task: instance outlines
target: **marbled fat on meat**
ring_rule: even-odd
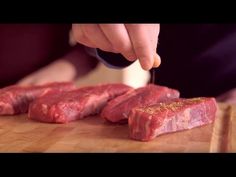
[[[152,84],[149,84],[149,85],[132,90],[123,95],[120,96],[110,101],[104,109],[102,110],[101,117],[111,122],[116,123],[127,123],[128,121],[128,117],[130,112],[132,108],[147,106],[161,102],[163,102],[174,98],[178,98],[180,94],[179,91],[163,86],[156,85]]]
[[[129,117],[129,132],[132,139],[143,141],[149,141],[162,134],[174,132],[184,130],[190,129],[212,123],[216,119],[217,104],[214,98],[198,97],[200,98],[182,99],[176,99],[165,103],[161,103],[154,105],[146,107],[138,108],[132,110]]]
[[[70,82],[54,82],[56,83],[51,83],[43,85],[37,86],[24,86],[14,85],[10,86],[0,89],[0,115],[12,115],[25,113],[28,111],[29,105],[32,101],[41,96],[42,96],[47,93],[54,90],[61,91],[68,91],[76,88],[74,84]]]
[[[108,101],[129,91],[133,89],[129,86],[122,84],[103,84],[105,85],[100,85],[81,88],[72,91],[59,94],[52,94],[50,93],[34,101],[30,106],[29,112],[28,114],[29,118],[35,120],[43,122],[54,123],[65,123],[76,120],[84,118],[90,115],[94,115],[100,113],[101,109],[106,105]]]

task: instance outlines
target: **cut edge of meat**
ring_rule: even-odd
[[[106,106],[103,109],[100,115],[102,118],[111,123],[118,124],[126,124],[128,123],[128,119],[129,113],[130,112],[132,108],[127,108],[131,105],[128,104],[139,97],[142,98],[142,94],[146,94],[146,95],[150,101],[144,100],[146,101],[145,106],[153,105],[154,104],[168,100],[172,99],[179,98],[180,94],[178,90],[164,86],[152,84],[149,84],[146,86],[131,90],[122,95],[115,98],[108,102]],[[159,94],[158,97],[153,96],[152,98],[149,92],[148,96],[146,93],[147,93],[150,91],[154,91]],[[138,104],[134,107],[138,107],[143,106],[141,102],[137,102],[134,104]],[[117,113],[118,109],[121,112]],[[123,111],[119,109],[124,109]],[[150,99],[153,98],[152,100]]]
[[[216,117],[216,113],[218,108],[215,98],[199,97],[204,100],[195,104],[188,105],[189,107],[178,110],[174,110],[174,112],[170,117],[167,112],[171,112],[170,108],[166,109],[159,113],[153,113],[151,108],[148,112],[148,110],[151,106],[140,108],[136,108],[131,111],[129,119],[129,132],[131,139],[142,141],[149,141],[154,139],[158,136],[175,132],[182,131],[213,123]],[[203,115],[199,114],[196,118],[191,111],[195,109],[205,114]],[[194,98],[190,99],[180,99],[183,100],[187,100],[198,99],[200,98]],[[175,102],[174,100],[169,102]],[[153,105],[158,107],[159,103],[158,105]],[[195,118],[195,121],[191,120]],[[180,100],[179,98],[175,100]],[[206,103],[208,105],[208,109],[207,107]]]
[[[0,112],[1,114],[0,115],[13,115],[14,114],[14,110],[13,105],[12,105],[8,103],[2,102],[0,100]]]
[[[39,97],[44,95],[53,90],[72,90],[76,88],[76,85],[72,82],[53,82],[55,83],[50,83],[42,85],[36,85],[32,86],[26,85],[28,86],[13,85],[5,87],[0,89],[0,115],[4,116],[9,115],[22,114],[27,112],[29,108],[29,104],[34,100]]]
[[[98,86],[82,87],[77,89],[70,92],[65,93],[65,95],[59,96],[52,104],[47,106],[47,114],[43,113],[42,108],[42,104],[47,105],[47,99],[50,99],[51,95],[52,94],[48,94],[34,101],[30,106],[28,117],[31,119],[43,122],[52,123],[65,123],[79,119],[82,119],[90,115],[99,114],[102,108],[107,104],[108,100],[125,93],[129,90],[134,88],[127,85],[115,83],[116,84],[99,84]],[[75,94],[76,100],[68,101],[67,97],[71,97],[70,94]],[[113,90],[117,88],[119,90]],[[87,87],[89,89],[86,91]],[[80,105],[85,105],[84,107]],[[70,113],[67,111],[70,110]]]

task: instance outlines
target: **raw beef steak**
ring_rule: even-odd
[[[177,90],[171,89],[167,87],[155,85],[153,84],[149,84],[149,85],[127,92],[127,93],[112,100],[106,105],[102,111],[101,116],[102,117],[111,122],[116,123],[127,123],[128,121],[128,117],[131,110],[131,109],[142,106],[146,106],[158,103],[159,102],[163,102],[170,99],[177,98],[178,98],[180,94]]]
[[[67,91],[74,89],[75,89],[75,85],[73,83],[69,82],[57,82],[59,83],[54,82],[56,83],[51,83],[43,85],[37,86],[22,86],[14,85],[10,86],[0,89],[0,115],[11,115],[25,113],[28,111],[29,104],[34,100],[52,90]]]
[[[103,85],[93,86],[76,89],[76,90],[59,94],[48,93],[48,94],[34,101],[30,106],[28,117],[32,119],[43,122],[53,123],[64,123],[75,120],[83,118],[90,115],[94,115],[101,112],[100,111],[106,104],[109,100],[114,98],[125,93],[130,90],[132,90],[132,88],[126,85],[122,84],[105,84]]]
[[[165,103],[161,103],[154,105],[146,107],[140,108],[136,108],[132,110],[129,116],[129,126],[130,138],[143,141],[148,141],[153,139],[157,136],[162,134],[174,132],[189,129],[196,127],[205,125],[213,122],[216,116],[217,106],[216,102],[214,98],[209,98],[199,97],[201,98],[183,99],[176,99]]]

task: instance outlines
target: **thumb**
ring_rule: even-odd
[[[153,61],[154,59],[153,67],[155,68],[159,67],[161,63],[161,59],[159,55],[156,53],[155,52],[154,57]]]

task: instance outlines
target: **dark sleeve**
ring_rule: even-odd
[[[117,54],[109,52],[101,51],[103,50],[88,47],[84,47],[87,53],[91,56],[92,56],[96,58],[100,61],[106,66],[110,68],[117,69],[121,69],[126,67],[132,64],[134,62],[131,62],[125,59],[121,54]]]
[[[114,66],[118,68],[123,68],[128,66],[132,64],[134,62],[131,62],[124,58],[123,55],[109,52],[106,52],[99,49],[96,49],[97,51],[98,56],[103,60],[100,61],[104,62],[104,60],[106,64],[110,64],[107,66],[110,67]]]
[[[87,54],[83,45],[77,44],[77,45],[71,48],[67,53],[67,54],[62,57],[62,59],[67,61],[71,63],[75,68],[77,73],[77,77],[80,76],[81,76],[86,74],[97,66],[98,62],[97,58]]]

